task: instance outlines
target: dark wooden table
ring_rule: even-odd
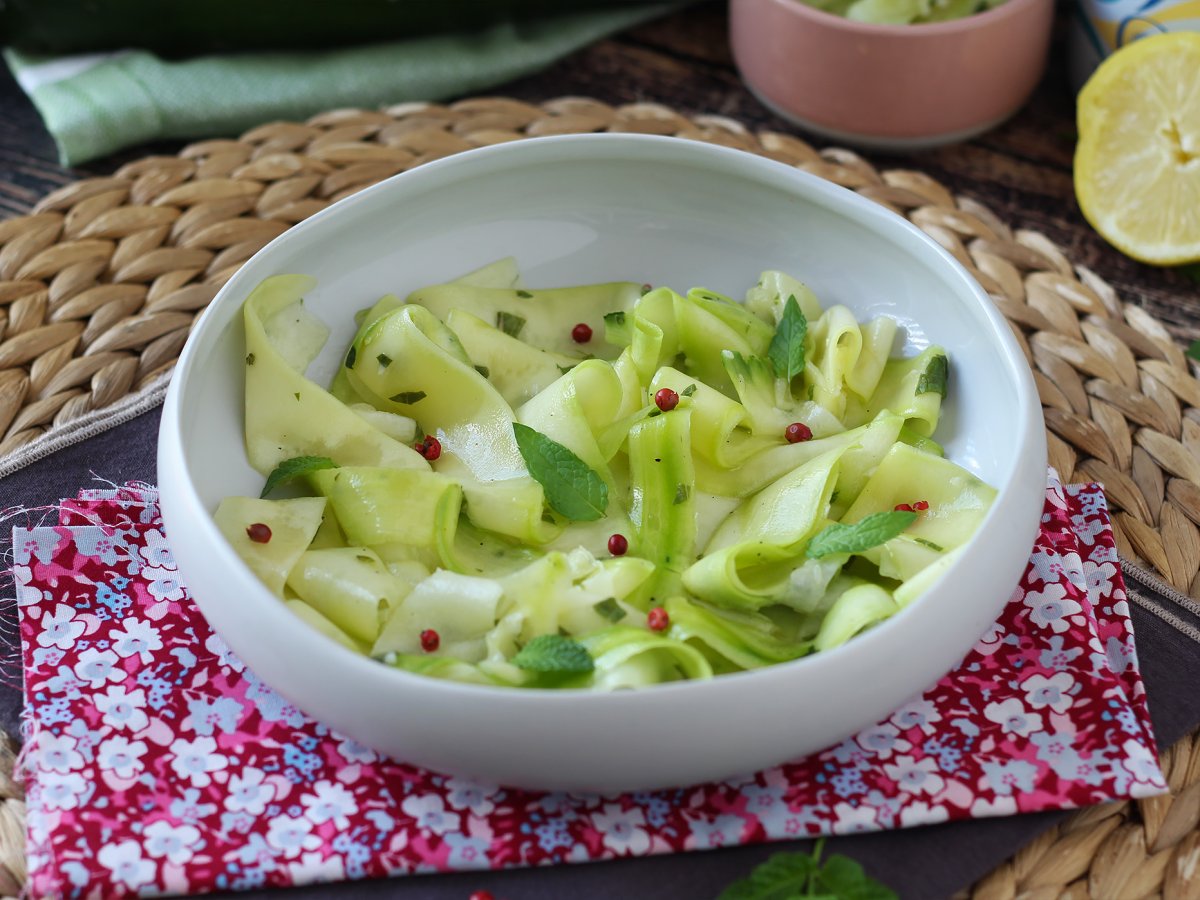
[[[1049,70],[1028,106],[1007,124],[966,144],[900,157],[869,156],[876,166],[921,169],[955,191],[982,202],[1012,227],[1038,230],[1059,244],[1073,261],[1085,265],[1113,285],[1125,300],[1139,304],[1170,327],[1177,338],[1186,342],[1200,337],[1200,289],[1183,271],[1156,269],[1130,261],[1104,243],[1085,222],[1074,200],[1071,171],[1075,141],[1074,98],[1067,80],[1062,34],[1055,39]],[[565,95],[589,96],[613,104],[648,101],[665,104],[684,114],[718,114],[734,118],[752,129],[797,133],[794,127],[770,114],[744,87],[730,57],[724,3],[704,3],[588,47],[536,76],[495,88],[495,93],[535,102]],[[290,892],[286,896],[465,897],[475,888],[486,887],[508,898],[609,897],[708,897],[774,851],[768,847],[749,847],[730,851],[521,873],[462,875]],[[23,214],[46,192],[79,178],[110,173],[126,161],[153,153],[174,153],[181,143],[142,146],[72,170],[57,165],[54,146],[29,101],[5,71],[0,82],[0,216]],[[1023,817],[1017,820],[957,824],[952,830],[921,829],[955,861],[945,865],[981,874],[1032,836],[1030,819],[1048,824],[1054,817]],[[835,841],[838,850],[908,866],[905,847],[921,838],[902,832],[856,837],[853,852]],[[820,138],[800,134],[818,148],[826,144]],[[887,878],[887,864],[874,866]],[[102,440],[91,451],[104,453]]]

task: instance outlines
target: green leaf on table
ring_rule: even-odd
[[[803,371],[805,359],[804,342],[807,331],[807,321],[794,296],[790,296],[785,304],[782,316],[768,348],[768,356],[774,368],[777,377],[790,381]]]
[[[948,361],[944,355],[935,355],[930,358],[924,371],[919,378],[916,390],[917,394],[932,392],[938,393],[944,398],[947,392],[948,372]]]
[[[605,514],[608,501],[608,488],[603,479],[571,450],[528,426],[514,422],[513,427],[517,445],[531,476],[542,485],[548,505],[556,512],[573,521],[595,521]]]
[[[754,869],[748,877],[731,884],[719,895],[718,900],[898,900],[898,895],[885,885],[867,875],[861,866],[850,858],[840,855],[830,856],[823,867],[819,864],[824,842],[822,838],[810,854],[799,852],[775,854]]]
[[[567,637],[556,634],[548,634],[535,637],[511,659],[512,664],[527,671],[549,674],[585,674],[594,670],[594,661],[585,646]]]
[[[806,852],[776,853],[755,868],[748,877],[731,884],[718,896],[717,900],[786,900],[811,896],[812,878],[817,869],[817,860]]]
[[[896,900],[897,894],[881,883],[869,877],[857,861],[842,855],[834,855],[829,857],[816,875],[815,884],[821,891],[841,900]]]
[[[264,498],[276,488],[308,473],[320,470],[337,467],[331,458],[320,456],[302,456],[289,459],[280,463],[269,475],[259,498]]]
[[[902,511],[873,512],[855,524],[834,523],[815,535],[809,543],[806,553],[809,558],[817,559],[833,554],[848,554],[859,553],[883,543],[902,533],[917,517],[916,512]]]

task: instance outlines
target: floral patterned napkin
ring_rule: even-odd
[[[1139,674],[1127,602],[1102,491],[1097,485],[1063,486],[1051,477],[1039,536],[1024,577],[999,619],[954,671],[891,716],[824,752],[740,779],[661,792],[604,796],[531,793],[436,774],[388,759],[306,717],[245,668],[201,617],[176,573],[151,487],[85,492],[59,506],[59,526],[14,529],[14,565],[25,672],[26,744],[20,767],[27,785],[29,890],[32,896],[124,896],[199,892],[422,872],[577,862],[1074,807],[1165,792]]]

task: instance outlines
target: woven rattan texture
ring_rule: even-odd
[[[478,98],[446,106],[412,103],[380,111],[337,110],[300,123],[268,123],[234,140],[205,141],[185,147],[178,155],[141,158],[108,177],[79,181],[50,194],[28,215],[0,222],[0,459],[87,412],[106,407],[172,366],[196,316],[243,261],[289,226],[372,183],[437,158],[482,145],[557,134],[607,131],[650,133],[719,143],[770,157],[850,188],[908,218],[954,255],[982,283],[1010,323],[1034,371],[1046,418],[1051,462],[1065,481],[1098,480],[1106,485],[1120,550],[1187,594],[1200,594],[1200,386],[1188,360],[1159,321],[1118,297],[1112,288],[1037,232],[1014,230],[983,206],[916,171],[877,169],[850,150],[814,148],[792,135],[751,131],[718,115],[688,117],[654,103],[614,107],[585,98],[560,98],[537,106],[502,98]],[[1173,748],[1167,760],[1172,796],[1085,810],[1028,847],[974,888],[973,898],[1200,897],[1200,740],[1193,736]],[[0,755],[0,849],[0,892],[22,882],[23,804]]]

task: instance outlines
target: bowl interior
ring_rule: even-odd
[[[528,286],[544,287],[623,279],[669,285],[680,291],[700,285],[740,299],[763,269],[781,269],[810,284],[823,304],[845,303],[861,319],[884,313],[900,320],[906,354],[935,342],[950,350],[951,383],[938,436],[952,459],[1002,490],[1013,475],[1028,397],[1014,387],[1014,349],[1005,324],[970,278],[942,252],[896,216],[836,186],[748,154],[666,138],[590,136],[544,139],[464,154],[419,168],[321,213],[275,241],[237,272],[210,307],[183,355],[173,388],[179,395],[184,468],[201,504],[211,512],[227,494],[258,494],[262,478],[249,467],[242,446],[241,303],[260,279],[279,273],[311,274],[319,283],[305,303],[332,328],[331,338],[308,375],[326,385],[353,331],[352,314],[387,293],[403,295],[417,287],[446,280],[504,256],[516,256]]]

